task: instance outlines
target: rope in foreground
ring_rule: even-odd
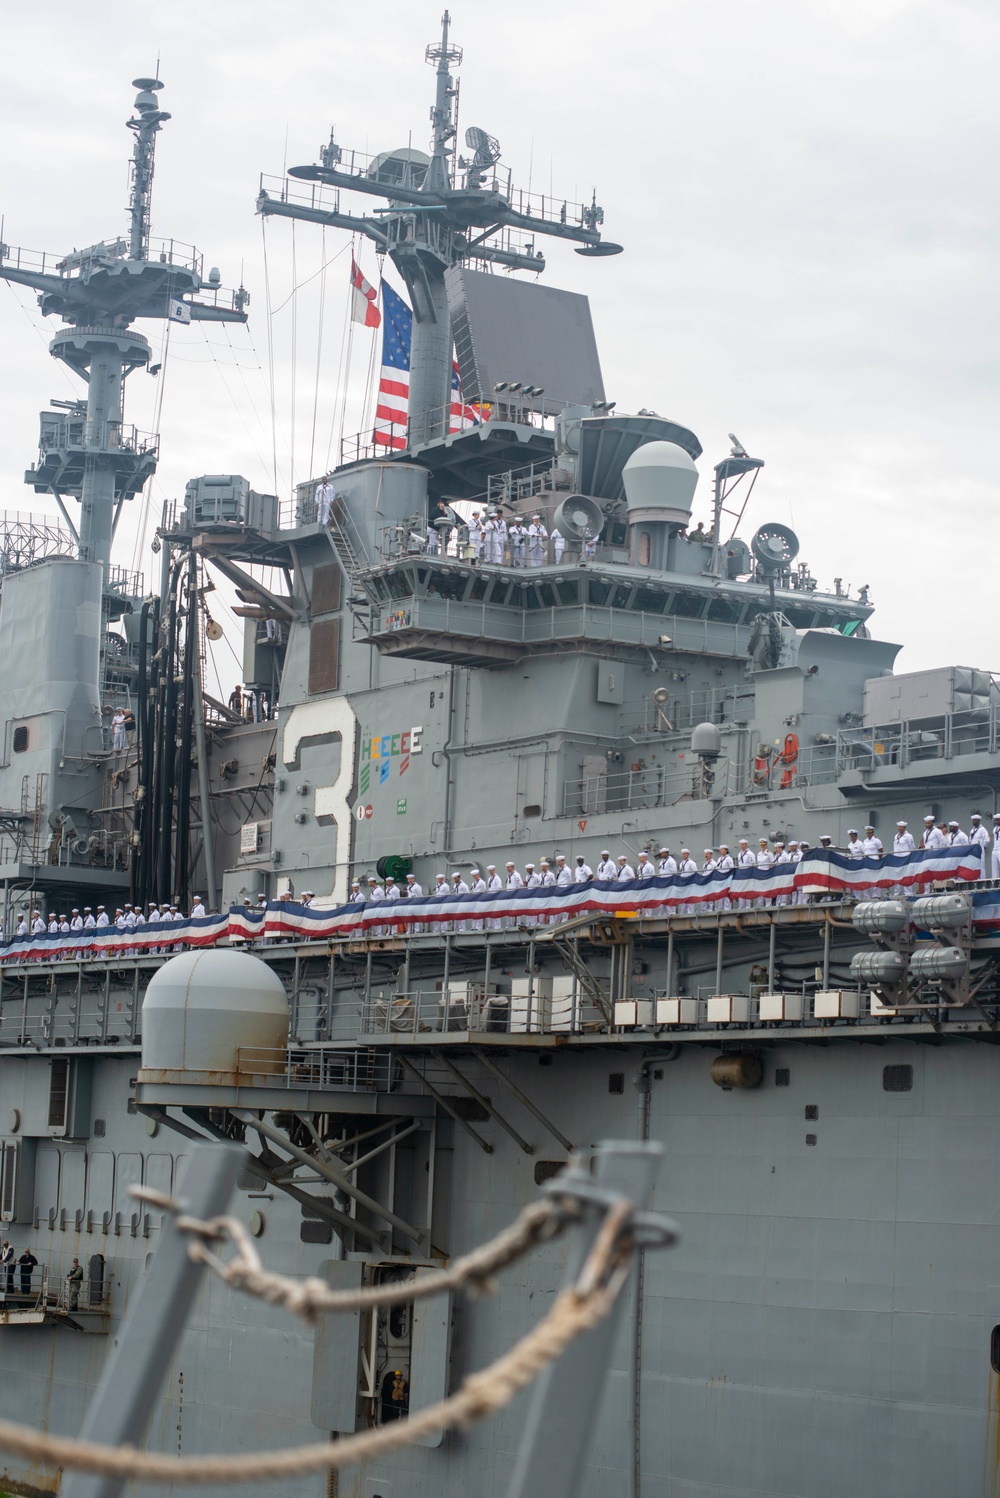
[[[314,1443],[284,1451],[175,1458],[143,1452],[132,1446],[114,1448],[69,1438],[55,1437],[0,1419],[0,1449],[30,1461],[88,1473],[188,1485],[203,1483],[228,1484],[262,1481],[345,1467],[399,1448],[429,1434],[453,1428],[463,1429],[499,1411],[565,1351],[575,1338],[594,1328],[609,1312],[627,1277],[633,1244],[629,1228],[634,1209],[624,1200],[609,1209],[576,1283],[558,1296],[549,1312],[536,1327],[487,1368],[466,1378],[458,1392],[409,1418],[335,1442]],[[454,1268],[480,1255],[505,1255],[508,1263],[532,1246],[527,1237],[536,1230],[535,1217],[543,1204],[550,1223],[555,1215],[547,1202],[527,1209],[514,1225]],[[265,1283],[252,1284],[242,1269],[246,1292],[280,1304],[275,1284],[284,1278],[261,1271]],[[233,1220],[222,1218],[208,1224],[180,1218],[177,1225],[192,1233],[217,1239]],[[314,1316],[320,1308],[311,1300],[297,1314]],[[481,1266],[478,1274],[466,1274],[465,1282],[486,1282]],[[365,1304],[362,1294],[347,1294],[350,1305]],[[412,1299],[413,1291],[405,1284],[397,1298]],[[526,1247],[515,1246],[513,1235],[522,1235]],[[438,1291],[449,1276],[436,1277]],[[345,1309],[344,1297],[339,1295],[336,1309]],[[194,1257],[203,1258],[198,1245],[193,1243]],[[297,1291],[303,1287],[287,1280]]]

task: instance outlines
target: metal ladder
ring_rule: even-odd
[[[575,941],[554,936],[549,939],[552,946],[559,954],[569,970],[575,977],[581,989],[596,1006],[607,1023],[611,1024],[612,1012],[610,998],[593,975],[580,955]]]
[[[370,564],[362,546],[360,551],[356,548],[349,535],[345,526],[337,518],[335,514],[331,514],[326,532],[335,556],[349,578],[352,579]]]

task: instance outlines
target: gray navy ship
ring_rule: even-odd
[[[1000,901],[990,842],[1000,780],[1000,693],[979,666],[895,675],[899,645],[877,638],[870,598],[814,576],[791,530],[754,513],[760,461],[741,444],[704,458],[697,436],[672,415],[621,412],[607,396],[587,300],[538,281],[552,239],[593,260],[614,256],[599,206],[519,192],[485,129],[457,130],[456,48],[447,19],[435,46],[431,146],[356,153],[329,139],[316,162],[262,183],[257,211],[364,237],[395,267],[409,301],[403,419],[390,376],[371,427],[293,495],[260,494],[239,474],[196,475],[160,519],[151,587],[113,560],[116,525],[155,471],[158,444],[124,421],[126,380],[155,358],[140,323],[247,319],[247,292],[227,291],[195,250],[150,238],[150,205],[162,83],[137,79],[128,231],[81,251],[38,256],[3,244],[0,277],[37,290],[57,358],[80,380],[80,396],[44,410],[28,485],[61,513],[6,519],[0,539],[0,887],[0,1236],[38,1263],[0,1276],[1,1415],[59,1434],[78,1433],[97,1377],[157,1249],[164,1218],[129,1188],[177,1191],[194,1141],[237,1140],[248,1150],[235,1204],[270,1267],[348,1289],[439,1268],[504,1228],[577,1151],[606,1138],[662,1141],[666,1154],[655,1203],[681,1225],[680,1246],[639,1260],[580,1487],[581,1498],[980,1498],[1000,1492],[1000,1271],[995,1271]],[[497,1355],[549,1309],[564,1268],[556,1243],[504,1274],[495,1296],[355,1315],[321,1336],[215,1282],[204,1286],[148,1423],[149,1448],[183,1455],[338,1439],[427,1407]],[[288,1481],[285,1498],[502,1498],[525,1420],[526,1394],[489,1422],[342,1472]],[[247,947],[281,983],[269,1005],[233,988],[188,1015],[170,985],[183,949]],[[227,702],[207,692],[203,664],[227,594],[243,633],[242,682]],[[18,1495],[58,1492],[54,1473],[0,1457],[0,1486]],[[690,523],[699,482],[710,524]]]

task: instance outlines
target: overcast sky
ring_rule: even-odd
[[[999,211],[996,181],[1000,9],[993,0],[634,0],[628,7],[519,1],[488,7],[455,0],[452,39],[462,47],[460,129],[477,123],[498,137],[517,184],[576,198],[597,187],[607,234],[627,247],[617,259],[588,261],[550,241],[545,281],[590,295],[608,395],[625,411],[648,405],[696,430],[705,448],[696,512],[707,513],[712,465],[726,450],[729,430],[766,463],[743,534],[768,519],[791,523],[820,582],[870,583],[878,636],[906,643],[899,670],[952,663],[1000,668],[991,622],[996,580]],[[159,68],[172,118],[158,139],[153,234],[196,243],[229,286],[243,277],[252,298],[249,328],[172,328],[161,398],[162,460],[151,498],[155,513],[193,474],[235,472],[281,493],[324,466],[337,431],[358,429],[372,335],[356,329],[346,403],[342,376],[349,237],[276,220],[263,227],[253,208],[260,172],[314,160],[333,123],[340,143],[370,151],[427,141],[433,78],[422,53],[439,32],[440,4],[393,0],[363,10],[339,0],[157,5],[104,0],[99,11],[57,0],[42,9],[8,8],[4,21],[0,201],[7,243],[59,252],[125,231],[132,78]],[[29,292],[0,287],[2,507],[14,512],[45,507],[19,479],[35,452],[39,409],[80,389],[45,353],[50,333]],[[158,383],[141,372],[130,380],[128,419],[152,427]],[[130,562],[142,522],[136,501],[118,560]],[[140,325],[160,350],[160,326]]]

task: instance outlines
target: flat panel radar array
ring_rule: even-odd
[[[543,390],[545,409],[553,413],[569,405],[591,406],[606,399],[589,302],[586,295],[455,266],[445,276],[461,384],[467,401],[493,401],[497,387],[514,382]]]

